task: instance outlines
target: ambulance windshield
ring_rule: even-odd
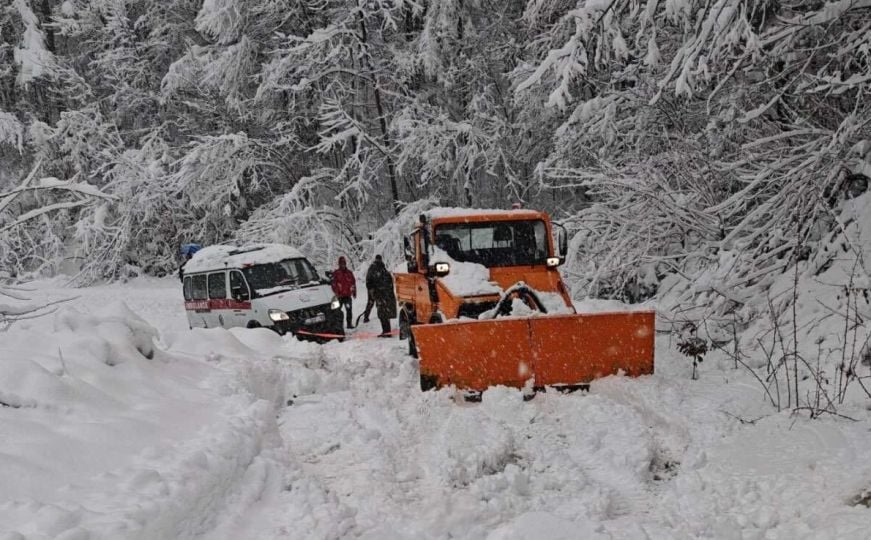
[[[258,295],[264,295],[289,289],[318,284],[320,283],[319,277],[313,266],[304,258],[287,259],[279,262],[253,265],[242,269],[246,279],[251,288],[256,291]]]

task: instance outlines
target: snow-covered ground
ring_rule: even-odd
[[[613,377],[594,382],[589,391],[571,394],[543,393],[526,402],[518,391],[498,387],[484,393],[481,403],[466,403],[450,390],[420,393],[416,365],[398,340],[372,339],[315,345],[276,335],[267,330],[188,330],[177,279],[141,281],[82,289],[63,289],[61,281],[41,282],[29,296],[41,301],[77,296],[53,315],[16,323],[0,340],[0,539],[238,538],[736,538],[871,538],[871,509],[853,502],[871,486],[871,415],[861,408],[850,411],[856,422],[832,416],[816,420],[774,411],[765,403],[759,386],[746,371],[732,369],[729,360],[710,354],[701,367],[701,380],[690,381],[691,364],[664,335],[657,344],[657,375],[635,379]]]

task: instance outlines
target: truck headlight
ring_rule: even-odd
[[[551,267],[551,268],[559,266],[561,261],[559,257],[549,257],[546,259],[546,263],[547,267]]]
[[[433,268],[435,276],[444,277],[450,273],[450,264],[446,262],[436,262]]]
[[[268,315],[271,320],[276,322],[284,320],[289,320],[289,317],[286,312],[276,309],[271,309],[268,311]]]
[[[341,304],[338,298],[339,297],[334,296],[330,304],[331,309],[335,310],[340,308]]]

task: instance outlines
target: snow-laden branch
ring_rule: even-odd
[[[31,210],[17,217],[10,223],[0,227],[0,234],[4,233],[12,229],[20,226],[31,220],[58,210],[67,210],[81,207],[90,203],[84,200],[70,201],[54,203]]]
[[[7,144],[14,146],[19,153],[23,153],[24,127],[13,114],[0,110],[0,145]]]
[[[23,184],[11,190],[4,192],[0,192],[0,212],[8,205],[7,198],[13,198],[18,195],[30,191],[51,190],[60,192],[60,191],[80,194],[85,196],[111,200],[115,200],[115,197],[102,191],[93,185],[73,180],[60,180],[54,177],[44,177],[35,184]]]

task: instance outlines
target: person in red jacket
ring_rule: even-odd
[[[352,298],[356,298],[356,280],[352,272],[348,269],[345,257],[339,256],[338,263],[339,268],[333,271],[331,285],[335,294],[346,311],[346,318],[347,328],[353,328],[352,323]]]

